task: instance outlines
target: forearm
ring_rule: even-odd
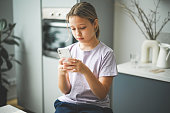
[[[84,75],[94,95],[95,95],[100,99],[104,99],[106,96],[108,92],[108,89],[105,87],[104,86],[99,80],[99,79],[95,77],[95,76],[90,70],[90,69],[87,71],[86,72]]]
[[[69,81],[67,77],[69,75],[63,75],[59,73],[58,74],[58,83],[59,89],[60,89],[62,93],[67,94],[70,92],[71,86]]]

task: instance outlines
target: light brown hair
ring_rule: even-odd
[[[66,18],[69,23],[69,17],[72,16],[78,16],[82,18],[88,19],[91,23],[92,24],[94,24],[94,22],[97,18],[98,20],[97,15],[95,8],[89,3],[85,2],[82,2],[75,4],[71,9],[69,13],[67,14]],[[100,29],[99,31],[99,26],[98,24],[96,30],[95,28],[96,34],[97,39],[99,37]]]

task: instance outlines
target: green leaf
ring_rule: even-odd
[[[6,63],[6,67],[1,69],[1,72],[5,72],[11,69],[12,69],[13,66],[10,60],[7,60]]]
[[[9,57],[8,53],[6,49],[2,47],[1,50],[1,57],[5,59],[6,61],[10,58]]]
[[[12,35],[12,37],[18,40],[21,40],[21,38],[16,36]]]
[[[7,76],[7,74],[5,73],[3,73],[1,74]]]
[[[15,45],[19,46],[19,43],[13,39],[8,39],[4,40],[5,43],[11,45]]]
[[[14,58],[14,54],[9,54],[10,57]]]
[[[10,60],[7,60],[6,64],[8,68],[9,71],[12,67],[13,66]]]
[[[2,67],[1,72],[5,72],[9,70],[8,68],[3,68]]]
[[[10,33],[10,29],[9,28],[5,28],[7,29],[3,29],[5,30],[1,32],[4,34],[6,34]]]
[[[0,56],[0,69],[3,63],[3,60]]]
[[[6,29],[7,25],[7,23],[6,19],[0,19],[0,31],[4,31],[2,30]]]
[[[23,64],[19,61],[15,59],[12,60],[21,65]]]
[[[13,61],[21,65],[22,65],[21,62],[15,59],[14,54],[9,54],[9,60]]]
[[[8,26],[10,30],[13,30],[16,24],[16,23],[12,24],[9,24]]]

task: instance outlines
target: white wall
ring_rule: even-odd
[[[17,85],[18,104],[23,107],[33,112],[38,113],[43,113],[43,87],[42,66],[42,44],[41,17],[41,0],[27,0],[29,1],[23,0],[14,0],[13,3],[13,18],[15,23],[16,21],[17,25],[14,34],[20,37],[21,37],[22,41],[21,42],[21,46],[15,48],[15,52],[19,54],[15,57],[21,61],[22,65],[18,65],[16,66],[17,80]]]
[[[131,0],[115,0],[115,5],[114,24],[114,48],[116,56],[117,62],[118,64],[129,61],[130,59],[130,53],[136,53],[140,54],[141,50],[141,45],[145,38],[144,36],[136,25],[122,9],[120,8],[119,3],[120,2],[122,2],[126,4],[129,4]],[[170,13],[170,1],[168,0],[162,0],[160,3],[158,11],[160,12],[161,16],[160,23],[164,17],[168,16],[168,10]],[[170,22],[169,22],[162,31],[162,32],[158,38],[158,41],[162,42],[166,42],[170,44]],[[147,1],[149,0],[143,0],[138,3],[140,3],[142,8],[147,9],[153,8],[154,7],[153,0]]]

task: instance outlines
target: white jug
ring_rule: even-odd
[[[162,68],[169,68],[170,66],[170,59],[169,54],[170,56],[170,45],[165,43],[160,43],[159,46],[160,46],[160,50],[157,62],[157,65],[155,66]]]

